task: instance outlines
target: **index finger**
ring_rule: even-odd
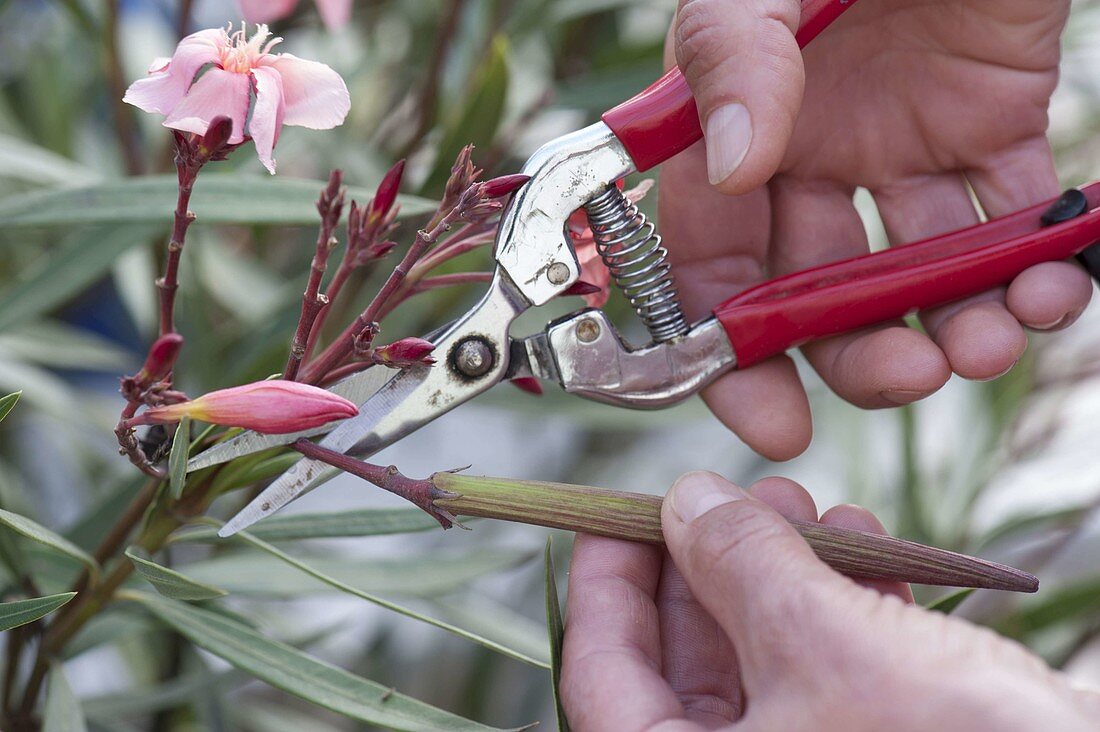
[[[659,548],[595,536],[577,535],[571,562],[561,682],[562,702],[574,729],[598,732],[605,730],[647,730],[668,721],[661,729],[699,730],[689,722],[674,722],[683,718],[683,709],[672,688],[661,675],[661,655],[658,611],[654,599],[660,575],[663,554]]]

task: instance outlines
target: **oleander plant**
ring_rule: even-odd
[[[300,441],[187,473],[187,458],[243,429],[290,434],[356,415],[359,406],[324,388],[367,369],[431,369],[437,364],[429,333],[470,306],[492,276],[491,251],[500,213],[527,178],[515,172],[541,142],[590,122],[658,76],[673,0],[360,0],[199,2],[185,0],[0,0],[0,730],[29,730],[463,730],[568,728],[555,699],[562,621],[558,591],[571,533],[464,516],[461,494],[478,492],[490,515],[588,529],[624,522],[580,487],[565,500],[536,479],[661,495],[679,472],[706,467],[748,482],[778,470],[803,480],[822,502],[857,501],[874,509],[901,537],[1014,564],[1043,578],[1036,596],[919,588],[918,600],[1013,637],[1086,682],[1100,683],[1100,575],[1088,558],[1099,556],[1100,457],[1092,439],[1100,412],[1100,312],[1093,306],[1073,330],[1036,339],[1021,366],[995,383],[956,383],[923,404],[872,415],[842,404],[805,373],[816,411],[831,427],[805,456],[779,469],[736,444],[698,403],[646,416],[584,403],[520,378],[389,449],[377,464],[352,460]],[[1100,2],[1075,2],[1052,135],[1067,184],[1100,177]],[[305,453],[348,473],[279,514],[227,539],[217,535],[223,523]],[[582,268],[581,281],[548,308],[556,316],[586,305],[604,308],[629,331],[629,306],[613,286],[582,216],[568,226]],[[624,182],[628,197],[653,213],[658,176]],[[883,239],[874,207],[857,198],[872,238]]]

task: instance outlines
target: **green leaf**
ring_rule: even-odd
[[[4,510],[0,508],[0,525],[6,526],[17,533],[50,549],[54,552],[70,557],[85,564],[94,577],[98,575],[99,565],[93,557],[72,542],[26,517]]]
[[[71,592],[4,603],[0,603],[0,633],[34,621],[50,613],[69,602],[77,593]]]
[[[503,655],[537,667],[550,668],[546,662],[483,635],[456,626],[417,612],[409,608],[362,591],[336,579],[328,576],[307,564],[296,559],[247,532],[239,532],[236,536],[241,540],[264,551],[306,574],[335,589],[367,601],[399,614],[436,627],[481,645]]]
[[[944,596],[925,606],[927,610],[938,612],[945,614],[950,614],[976,590],[968,588],[952,592]]]
[[[1030,603],[1015,613],[996,623],[996,627],[1000,632],[1015,638],[1019,638],[1067,621],[1078,619],[1094,619],[1100,610],[1100,579],[1094,579],[1050,593],[1045,593],[1042,601]]]
[[[10,412],[14,407],[22,394],[22,391],[18,391],[0,398],[0,421],[2,421]]]
[[[181,675],[159,684],[130,689],[125,692],[108,694],[85,700],[83,706],[87,717],[96,722],[110,722],[131,717],[138,717],[185,704],[199,696],[222,693],[242,685],[249,680],[247,675],[235,669],[215,673],[205,670]]]
[[[452,554],[393,559],[373,559],[366,561],[357,558],[307,557],[303,560],[319,572],[358,589],[370,592],[399,594],[406,596],[432,596],[456,590],[477,577],[515,566],[529,558],[526,552],[494,550],[481,550],[462,555]],[[294,597],[327,589],[325,584],[270,556],[253,552],[243,552],[195,562],[184,568],[188,575],[198,580],[222,587],[234,594],[265,597]]]
[[[132,360],[132,355],[107,339],[85,330],[50,320],[35,320],[28,323],[11,328],[0,335],[0,351],[28,362],[54,368],[118,372],[126,368]]]
[[[1026,533],[1051,528],[1067,528],[1078,525],[1092,507],[1074,507],[1033,514],[1027,514],[1011,518],[991,529],[974,543],[980,549],[988,547],[1007,538],[1020,533]]]
[[[474,633],[498,644],[515,650],[527,657],[533,665],[549,670],[551,660],[546,630],[543,624],[520,614],[511,608],[477,593],[467,593],[455,599],[436,599],[431,602],[441,610],[448,620],[469,632]]]
[[[179,500],[182,496],[186,481],[187,466],[190,444],[190,417],[184,416],[176,428],[168,463],[168,467],[170,487],[170,495],[173,500]]]
[[[545,593],[547,628],[549,638],[551,655],[551,679],[559,732],[569,732],[569,725],[561,702],[560,687],[562,649],[564,634],[564,623],[562,617],[552,553],[552,538],[548,537],[544,553],[545,573]]]
[[[40,258],[19,282],[4,289],[0,294],[0,330],[5,330],[38,317],[75,297],[109,270],[112,264],[127,250],[152,238],[157,230],[154,226],[119,225],[90,227],[81,231],[53,254]],[[0,209],[5,202],[0,201]]]
[[[0,228],[73,226],[97,223],[153,223],[163,226],[170,225],[176,203],[177,185],[176,175],[153,175],[115,180],[74,188],[29,192],[0,199]],[[303,179],[262,177],[236,173],[203,174],[196,184],[190,206],[202,224],[238,223],[247,224],[291,224],[310,225],[318,223],[315,202],[325,182]],[[411,196],[399,196],[401,218],[421,215],[435,210],[435,202]],[[349,187],[348,198],[366,202],[373,194],[373,187]]]
[[[420,509],[395,508],[391,509],[366,509],[329,513],[276,515],[251,527],[248,531],[253,537],[268,541],[285,541],[307,539],[357,537],[408,533],[438,529],[439,523]],[[216,528],[203,526],[179,532],[173,541],[220,541]],[[295,462],[301,459],[299,453],[291,453],[287,462]]]
[[[487,56],[475,74],[469,92],[460,97],[464,102],[462,109],[449,120],[433,168],[422,189],[426,192],[441,192],[450,174],[451,167],[462,148],[469,142],[486,151],[492,142],[503,116],[509,77],[507,63],[507,41],[500,35],[493,39]]]
[[[129,547],[125,553],[138,571],[160,594],[173,599],[188,601],[208,600],[228,594],[225,590],[192,579],[181,573],[158,564],[141,555],[135,547]]]
[[[39,146],[27,140],[0,133],[0,178],[4,178],[42,185],[69,185],[90,183],[101,177],[93,171],[65,157]]]
[[[139,602],[160,620],[200,647],[275,687],[325,708],[353,719],[397,730],[489,730],[493,728],[454,715],[396,692],[381,684],[358,677],[342,669],[309,656],[293,647],[268,638],[249,628],[208,610],[144,593],[126,593],[125,597]]]
[[[53,663],[49,672],[47,693],[45,702],[42,732],[86,732],[87,727],[80,703],[74,694],[66,678],[61,664]]]

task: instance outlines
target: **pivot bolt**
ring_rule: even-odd
[[[547,276],[550,282],[555,285],[562,285],[568,280],[570,272],[568,266],[562,262],[554,262],[549,267],[547,271]]]
[[[599,338],[601,330],[600,325],[593,319],[589,318],[581,321],[576,327],[576,333],[578,340],[584,343],[591,343]]]
[[[493,366],[493,352],[489,345],[481,338],[473,337],[460,342],[455,348],[453,355],[453,365],[459,372],[468,377],[475,378],[485,375]]]

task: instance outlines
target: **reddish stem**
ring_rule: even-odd
[[[420,230],[406,254],[387,279],[385,283],[366,308],[316,360],[307,367],[301,380],[311,384],[321,383],[330,371],[343,363],[354,351],[356,336],[366,328],[377,322],[387,302],[399,288],[414,265],[430,246],[462,216],[461,206],[456,205],[429,231]]]
[[[334,232],[342,214],[344,194],[341,190],[342,174],[340,170],[332,170],[328,184],[317,201],[317,208],[322,218],[309,278],[303,296],[301,313],[283,375],[285,380],[296,380],[303,359],[308,358],[310,337],[321,313],[330,299],[319,291],[327,267],[329,256],[336,243]]]
[[[178,184],[177,204],[174,214],[174,227],[169,242],[165,273],[156,283],[160,294],[160,336],[175,332],[174,319],[174,305],[178,284],[178,272],[187,230],[196,217],[188,208],[198,168],[194,166],[181,155],[177,153],[176,162]]]
[[[436,519],[444,529],[450,528],[456,523],[453,515],[434,506],[434,501],[446,497],[454,497],[449,492],[436,488],[430,479],[415,480],[403,475],[395,466],[384,467],[360,461],[347,455],[316,445],[303,438],[295,442],[292,447],[307,457],[321,461],[368,481],[377,486],[409,501]]]

